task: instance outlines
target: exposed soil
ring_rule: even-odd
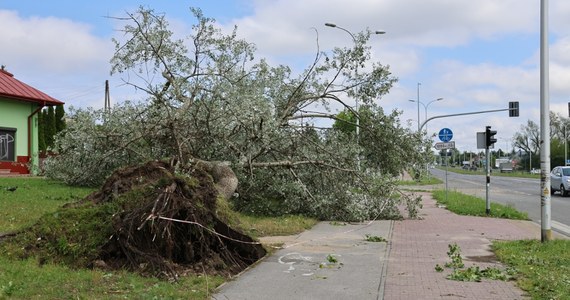
[[[491,255],[479,256],[467,256],[466,259],[467,260],[475,262],[488,263],[496,263],[498,262],[497,258],[495,254],[489,254]]]

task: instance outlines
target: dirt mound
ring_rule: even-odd
[[[36,240],[25,248],[30,252],[63,258],[50,260],[67,262],[71,265],[114,269],[122,268],[148,275],[173,278],[188,272],[215,274],[228,276],[238,273],[264,256],[266,252],[262,246],[249,237],[233,229],[217,217],[216,210],[217,193],[211,176],[201,168],[194,166],[182,171],[186,175],[179,175],[167,162],[153,161],[140,166],[118,170],[110,176],[99,191],[93,193],[80,202],[69,205],[52,216],[46,216],[35,225],[29,238]],[[82,218],[73,222],[68,219]],[[73,248],[77,243],[84,246]]]

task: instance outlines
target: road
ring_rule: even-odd
[[[517,210],[527,212],[532,221],[540,224],[541,216],[540,193],[540,183],[539,179],[493,176],[491,173],[490,189],[489,198],[491,202],[514,206]],[[448,172],[447,177],[448,190],[455,190],[485,199],[485,175],[471,175]],[[552,229],[558,232],[570,237],[570,197],[561,197],[557,192],[551,198],[551,223]],[[431,169],[432,174],[445,182],[445,170]]]

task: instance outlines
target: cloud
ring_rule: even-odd
[[[3,64],[7,65],[9,69],[15,71],[24,69],[49,74],[58,74],[91,68],[101,70],[103,62],[108,70],[108,61],[113,50],[110,40],[97,37],[90,33],[91,28],[87,25],[69,20],[52,17],[36,17],[22,18],[14,11],[0,10],[0,18],[4,24],[9,24],[9,26],[0,26],[0,36],[3,45],[0,49],[0,56]]]
[[[390,70],[399,80],[390,93],[377,101],[388,111],[399,109],[404,111],[403,122],[413,118],[412,129],[416,128],[417,114],[416,105],[407,101],[416,98],[416,83],[421,81],[421,101],[442,97],[446,99],[429,106],[429,116],[506,107],[508,101],[517,100],[521,102],[521,118],[506,118],[506,112],[448,119],[434,120],[429,126],[434,132],[443,126],[454,128],[458,147],[473,147],[476,131],[482,131],[485,125],[497,126],[500,136],[508,138],[529,119],[539,122],[539,0],[432,0],[428,1],[408,0],[255,0],[247,2],[247,14],[241,13],[237,16],[226,7],[216,10],[218,15],[205,15],[221,20],[220,26],[228,33],[237,24],[239,37],[257,45],[256,58],[267,58],[271,64],[286,64],[297,70],[305,67],[311,63],[317,50],[329,51],[335,47],[351,47],[352,39],[346,32],[324,26],[325,21],[335,23],[356,34],[364,29],[385,30],[388,34],[370,37],[373,59],[390,66]],[[64,77],[92,76],[89,86],[69,88],[60,95],[71,95],[77,99],[78,106],[88,103],[102,104],[101,92],[84,101],[78,95],[102,84],[108,75],[113,46],[108,37],[96,36],[90,24],[68,19],[52,17],[22,17],[13,11],[0,10],[0,18],[6,26],[0,27],[3,46],[0,50],[1,62],[16,74],[33,72]],[[550,7],[551,44],[550,51],[551,109],[566,114],[570,77],[570,1],[552,1]],[[177,37],[188,35],[194,20],[185,7],[184,18],[175,12],[165,12]],[[119,98],[118,84],[111,82],[111,96]],[[491,55],[498,50],[504,51],[490,60],[485,59],[483,55]],[[157,12],[173,5],[155,4]],[[119,28],[124,25],[120,21],[106,20]],[[503,41],[522,43],[505,47]],[[510,52],[517,55],[511,60]],[[424,119],[423,107],[420,118]]]
[[[324,22],[331,22],[344,27],[355,33],[367,28],[387,31],[390,41],[398,43],[425,47],[444,46],[449,47],[466,44],[473,38],[498,38],[506,34],[517,32],[529,33],[538,31],[531,20],[538,20],[538,8],[533,2],[512,0],[482,0],[478,1],[464,0],[437,0],[427,1],[405,0],[398,1],[388,0],[315,0],[311,1],[289,0],[256,1],[253,15],[230,21],[239,26],[241,34],[256,43],[262,49],[273,52],[295,52],[311,50],[314,43],[314,34],[308,29],[315,26],[321,34],[321,41],[330,40],[338,45],[347,44],[351,42],[349,37],[333,29],[324,27]]]

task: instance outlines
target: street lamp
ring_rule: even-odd
[[[568,164],[568,135],[566,133],[566,125],[568,124],[564,124],[564,165],[567,166]]]
[[[408,101],[412,102],[416,102],[418,103],[418,125],[420,122],[419,119],[419,106],[420,104],[424,107],[425,113],[425,117],[427,121],[427,110],[430,104],[431,104],[438,101],[442,101],[444,99],[440,97],[425,104],[422,102],[418,100],[415,100],[411,99]],[[420,129],[419,124],[418,127],[418,133]],[[427,131],[427,123],[426,125],[426,133]],[[419,100],[419,97],[418,98]]]
[[[356,40],[354,36],[351,32],[344,28],[336,25],[337,24],[331,23],[325,23],[325,27],[326,26],[334,28],[337,28],[342,30],[350,34],[354,41],[356,41]],[[377,34],[384,34],[387,32],[383,31],[375,31],[372,33]]]
[[[431,103],[444,100],[442,99],[444,98],[438,98],[429,102],[426,104],[422,103],[424,102],[419,101],[419,87],[421,84],[422,83],[418,83],[418,96],[417,100],[408,100],[411,102],[417,102],[418,104],[418,135],[420,134],[420,130],[421,128],[419,124],[420,124],[420,115],[419,106],[420,104],[425,107],[424,108],[425,112],[425,117],[427,121],[427,109]],[[427,162],[426,164],[426,172],[428,175],[429,177],[429,168]],[[426,134],[427,132],[427,122],[426,124]]]
[[[353,33],[348,30],[333,23],[325,23],[325,26],[335,28],[337,28],[344,31],[350,35],[355,45],[357,44],[357,42],[356,38]],[[356,97],[355,101],[356,121],[356,133],[357,145],[359,145],[359,125],[358,104],[358,100]],[[357,160],[357,165],[359,171],[360,169],[360,155],[358,155]],[[375,31],[372,33],[377,34],[384,34],[387,32],[383,31]],[[354,71],[357,73],[358,68]]]
[[[509,143],[510,139],[501,137],[498,137],[497,139],[506,141],[505,142],[505,150],[503,151],[506,155],[503,156],[505,157],[511,157],[511,152],[509,150]],[[514,152],[514,148],[513,146],[513,150]]]
[[[417,109],[418,126],[418,135],[419,133],[421,128],[420,127],[420,107],[419,109],[420,101],[420,89],[421,83],[418,82],[417,85],[417,105],[418,111]],[[427,115],[426,118],[427,120]]]

